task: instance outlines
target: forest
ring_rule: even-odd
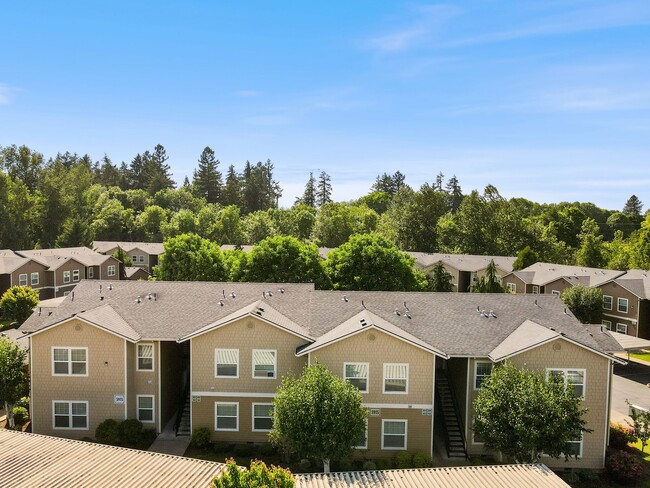
[[[107,155],[97,162],[89,156],[67,152],[48,158],[30,147],[13,145],[0,148],[0,249],[25,249],[88,245],[94,240],[145,241],[157,242],[190,232],[219,244],[256,244],[269,236],[289,236],[324,247],[337,247],[356,234],[377,234],[402,250],[490,255],[517,255],[524,250],[538,261],[627,270],[631,268],[650,269],[650,213],[643,214],[643,203],[633,194],[620,210],[602,209],[589,202],[538,203],[522,198],[505,199],[491,183],[482,190],[462,191],[459,179],[439,174],[416,189],[408,185],[406,176],[399,172],[379,175],[367,194],[354,201],[332,202],[332,182],[327,172],[306,175],[304,194],[289,208],[278,208],[281,184],[273,178],[273,162],[244,163],[239,170],[232,164],[224,171],[212,148],[206,147],[198,157],[194,175],[177,184],[173,179],[168,155],[162,144],[134,156],[129,163],[114,164]]]

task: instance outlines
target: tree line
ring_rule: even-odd
[[[447,179],[440,173],[416,190],[407,184],[405,175],[400,172],[379,175],[367,194],[353,201],[333,202],[331,177],[324,171],[309,174],[304,191],[291,208],[277,208],[282,186],[273,177],[273,162],[244,163],[240,172],[231,163],[224,175],[213,150],[207,146],[199,156],[193,176],[176,188],[164,146],[158,145],[152,150],[137,154],[130,163],[114,164],[107,155],[100,161],[67,152],[45,161],[43,155],[25,146],[0,148],[0,219],[4,224],[0,230],[0,247],[14,249],[41,247],[88,245],[92,240],[161,241],[185,233],[194,233],[220,244],[256,244],[268,237],[279,235],[289,236],[324,247],[338,247],[353,235],[373,233],[382,236],[402,250],[487,255],[516,255],[524,251],[521,262],[540,261],[619,269],[650,268],[650,221],[642,215],[643,204],[633,194],[620,211],[600,208],[593,204],[580,202],[538,203],[522,198],[505,199],[493,185],[464,194],[456,176]]]

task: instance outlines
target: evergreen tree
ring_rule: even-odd
[[[13,145],[0,150],[0,169],[4,167],[13,180],[19,180],[23,182],[31,192],[36,189],[39,178],[43,168],[43,155],[30,149],[23,145],[19,147]]]
[[[74,216],[66,219],[62,227],[61,233],[56,240],[56,247],[71,247],[88,246],[92,240],[92,237],[88,223],[79,216]]]
[[[109,157],[105,154],[102,160],[101,166],[98,166],[95,174],[94,181],[106,187],[118,187],[123,188],[125,185],[124,178],[119,169],[112,162]]]
[[[642,203],[636,195],[632,195],[626,202],[622,212],[629,215],[640,215],[643,207]]]
[[[434,292],[449,292],[453,291],[452,275],[446,270],[443,263],[440,261],[433,266],[430,277],[428,277],[429,289]]]
[[[463,196],[459,182],[455,174],[448,181],[445,188],[449,196],[449,210],[453,213],[457,211],[463,199]]]
[[[316,181],[313,175],[313,172],[310,172],[309,178],[307,183],[306,183],[303,195],[299,202],[303,204],[312,207],[316,207]]]
[[[436,177],[435,190],[438,191],[443,191],[443,187],[444,175],[442,172],[439,172]]]
[[[220,199],[222,187],[222,174],[218,170],[219,161],[215,157],[215,153],[211,148],[206,146],[201,155],[198,162],[198,170],[194,171],[193,184],[194,193],[205,198],[207,203],[217,203]]]
[[[471,291],[477,293],[504,293],[504,289],[501,283],[500,275],[498,275],[494,261],[491,260],[486,268],[485,275],[478,280],[471,288]]]
[[[518,271],[534,264],[539,261],[538,254],[529,246],[527,246],[518,253],[517,258],[513,264],[513,270]]]
[[[131,189],[145,189],[144,170],[145,162],[142,155],[138,153],[131,162],[128,167],[127,178],[127,187]]]
[[[332,201],[331,197],[332,191],[331,178],[325,171],[321,171],[318,181],[317,186],[315,197],[316,197],[316,203],[319,207],[324,205]]]
[[[171,178],[171,169],[167,161],[169,159],[163,146],[159,144],[155,146],[153,153],[145,152],[143,174],[144,172],[144,188],[152,195],[163,189],[170,189],[174,187],[175,183]]]
[[[228,169],[224,186],[221,197],[221,203],[225,206],[234,205],[238,207],[241,205],[242,197],[242,180],[235,170],[234,165],[231,164]]]

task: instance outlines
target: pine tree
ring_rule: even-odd
[[[456,212],[460,206],[463,199],[463,196],[459,182],[455,174],[448,181],[446,185],[446,189],[449,196],[449,208],[451,212]]]
[[[643,207],[642,203],[636,195],[632,195],[626,202],[622,212],[629,215],[636,215],[636,216],[640,215]]]
[[[316,205],[316,181],[313,175],[313,172],[310,172],[310,175],[307,183],[306,183],[304,192],[302,198],[300,199],[300,203],[313,207],[317,206]]]
[[[331,178],[325,171],[321,171],[318,181],[316,193],[316,203],[319,207],[323,205],[332,201],[331,197],[332,191]]]
[[[444,174],[441,172],[439,172],[436,177],[435,190],[438,191],[443,191],[443,186]]]
[[[241,206],[242,194],[242,180],[235,170],[234,165],[231,164],[228,169],[224,186],[221,197],[221,202],[224,206],[233,205],[238,207]]]
[[[222,187],[222,174],[218,170],[219,161],[216,160],[214,151],[209,147],[205,147],[198,161],[198,170],[194,171],[193,182],[193,187],[194,191],[197,195],[205,198],[208,203],[217,203],[220,199]]]
[[[169,189],[174,187],[175,183],[171,178],[171,169],[167,161],[169,159],[163,146],[159,144],[155,146],[153,153],[145,152],[143,173],[144,175],[144,188],[152,195],[163,189]]]

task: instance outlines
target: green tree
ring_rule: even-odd
[[[650,410],[643,411],[636,408],[630,408],[630,416],[633,422],[626,421],[626,423],[632,427],[634,431],[634,436],[641,441],[641,452],[644,453],[645,448],[650,440]],[[632,404],[626,399],[628,406],[632,407]]]
[[[630,263],[631,259],[630,252],[630,244],[625,240],[621,231],[615,231],[613,240],[609,243],[605,243],[606,255],[608,256],[607,267],[608,269],[621,270],[626,270],[630,269]]]
[[[448,207],[450,212],[454,213],[458,210],[464,198],[459,182],[455,174],[448,181],[445,187],[448,195]]]
[[[513,270],[518,271],[522,269],[526,268],[534,264],[540,260],[536,252],[532,250],[530,246],[525,246],[518,254],[516,259],[513,264]]]
[[[163,239],[162,230],[167,223],[167,212],[161,207],[157,205],[149,205],[135,218],[135,234],[139,240],[141,239],[147,242],[161,242]]]
[[[192,210],[186,209],[182,209],[172,216],[167,223],[163,224],[161,229],[164,238],[168,238],[189,233],[198,233],[198,224],[196,215]]]
[[[267,467],[265,463],[258,460],[251,460],[249,469],[244,470],[237,466],[233,458],[226,460],[226,468],[222,475],[214,479],[212,485],[215,488],[293,488],[295,485],[295,480],[288,469],[274,466]]]
[[[215,157],[215,153],[211,148],[206,146],[201,155],[198,162],[198,169],[194,172],[192,186],[195,193],[205,199],[207,203],[216,203],[220,200],[222,187],[222,174],[218,170],[219,161]]]
[[[91,230],[87,222],[79,216],[71,216],[66,219],[61,229],[61,234],[56,238],[56,247],[69,247],[88,246],[92,240]]]
[[[615,232],[620,231],[626,237],[630,235],[635,228],[636,224],[632,222],[627,214],[620,212],[615,212],[608,217],[606,222],[610,233],[612,236]]]
[[[630,267],[641,269],[650,269],[650,213],[648,213],[641,225],[641,228],[629,238],[630,263]]]
[[[315,196],[316,205],[320,207],[332,201],[331,196],[332,192],[331,177],[325,171],[321,171],[318,179]]]
[[[270,436],[273,443],[280,446],[288,453],[323,462],[325,472],[329,472],[329,462],[350,456],[354,447],[365,434],[367,414],[359,390],[349,382],[333,374],[323,365],[317,363],[305,368],[301,377],[288,376],[284,378],[274,401],[274,426]]]
[[[602,240],[603,236],[599,234],[599,228],[597,223],[591,218],[586,218],[582,224],[582,230],[579,236],[580,240],[580,246],[576,253],[576,261],[578,265],[587,267],[600,268],[605,267],[606,261]]]
[[[453,291],[452,275],[446,270],[443,263],[440,261],[433,266],[428,282],[429,289],[434,292],[449,292]]]
[[[326,288],[329,284],[317,247],[312,244],[306,244],[293,237],[287,236],[277,236],[263,239],[258,245],[254,246],[247,259],[246,270],[243,277],[243,281],[258,282],[292,283],[313,282],[319,288]]]
[[[244,237],[244,241],[248,244],[255,244],[267,238],[278,234],[278,229],[276,228],[275,221],[267,211],[260,210],[247,214],[242,220],[242,229]]]
[[[316,207],[316,181],[313,175],[313,172],[310,172],[309,178],[305,186],[302,198],[299,199],[301,204],[313,207]]]
[[[155,146],[153,153],[145,152],[143,156],[143,167],[142,171],[143,189],[147,190],[151,196],[162,190],[165,189],[170,189],[174,187],[175,183],[171,177],[171,169],[167,162],[168,158],[165,148],[159,144]]]
[[[39,292],[27,286],[13,286],[6,291],[0,298],[0,313],[5,319],[22,324],[32,313],[34,308],[38,305],[39,299]]]
[[[18,400],[27,394],[28,390],[28,384],[26,371],[24,363],[27,351],[6,337],[0,337],[0,379],[0,402],[7,413],[8,425],[10,428],[14,428],[13,407]]]
[[[561,295],[563,301],[578,320],[583,323],[588,324],[597,324],[601,323],[603,294],[601,289],[597,288],[591,288],[578,284],[564,290]]]
[[[159,264],[154,271],[155,276],[161,281],[226,281],[228,277],[228,272],[225,265],[222,253],[218,245],[195,234],[183,234],[169,239],[164,242],[164,252],[160,259]]]
[[[27,186],[30,191],[34,191],[37,187],[38,182],[43,168],[43,155],[23,145],[19,147],[12,145],[4,148],[0,148],[0,169],[4,167],[11,178],[16,181],[20,181]]]
[[[234,165],[231,164],[226,174],[225,184],[221,196],[221,203],[225,206],[233,205],[239,207],[242,205],[242,178],[235,170]]]
[[[364,205],[373,210],[379,215],[384,214],[389,208],[393,199],[393,197],[387,193],[379,191],[375,191],[358,199],[355,203],[358,205]]]
[[[641,222],[641,215],[643,204],[636,195],[632,195],[626,202],[622,210],[622,212],[630,216],[633,221],[637,222]]]
[[[132,267],[134,264],[132,258],[121,247],[118,247],[116,251],[114,252],[112,256],[123,264],[124,266],[128,267]]]
[[[365,206],[361,206],[344,203],[331,202],[322,206],[319,210],[313,227],[312,238],[319,246],[328,247],[337,247],[344,243],[354,234],[362,234],[374,232],[378,225],[379,218],[376,212]]]
[[[414,259],[407,254],[399,250],[386,239],[377,235],[366,234],[352,236],[349,241],[332,251],[325,262],[325,269],[332,283],[333,288],[339,290],[374,290],[397,291],[422,291],[426,286],[426,279],[422,273],[414,268]]]
[[[501,283],[501,280],[496,268],[495,260],[490,260],[486,269],[485,274],[474,283],[471,287],[471,291],[477,293],[504,293],[505,291]]]
[[[556,458],[563,456],[567,459],[573,455],[569,442],[580,438],[584,433],[591,432],[586,426],[585,414],[588,410],[582,407],[582,398],[576,396],[574,388],[565,387],[564,379],[557,375],[550,375],[547,381],[541,373],[516,367],[511,363],[507,362],[495,367],[489,377],[483,381],[477,398],[474,403],[474,422],[473,427],[475,434],[485,440],[486,447],[496,450],[520,463],[537,463],[543,454]]]

